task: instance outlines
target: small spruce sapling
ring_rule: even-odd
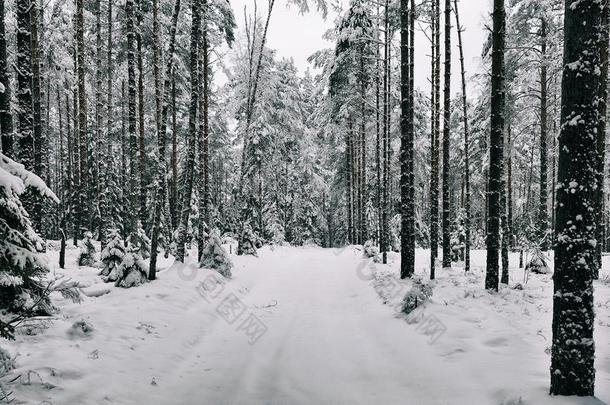
[[[454,225],[450,235],[451,259],[454,262],[462,261],[464,260],[466,240],[466,234],[464,224],[465,224],[466,212],[464,209],[460,209],[456,218],[454,222]]]
[[[243,229],[240,236],[240,242],[238,245],[238,255],[250,255],[257,256],[257,249],[256,247],[257,239],[250,225],[251,224],[246,224]]]
[[[213,229],[209,235],[205,234],[203,235],[204,241],[204,247],[200,262],[200,267],[217,270],[220,274],[227,278],[231,278],[232,275],[231,270],[233,265],[229,256],[225,249],[223,247],[220,237],[220,233],[217,229]]]
[[[95,247],[93,244],[92,236],[91,232],[87,231],[84,235],[83,247],[82,248],[78,260],[78,266],[95,266]]]
[[[525,268],[526,272],[531,272],[537,274],[547,274],[551,273],[550,269],[547,262],[547,258],[539,247],[534,247],[531,252],[530,259],[527,263]]]
[[[116,281],[117,277],[117,271],[126,254],[125,249],[124,242],[119,234],[118,230],[114,229],[109,232],[107,244],[101,253],[101,259],[103,266],[100,275],[106,278],[107,281]]]
[[[121,263],[117,269],[116,274],[117,275],[115,285],[118,287],[126,288],[135,287],[143,284],[148,281],[148,266],[144,260],[134,248],[130,245]]]
[[[432,296],[433,292],[431,284],[423,282],[423,280],[419,277],[413,278],[413,283],[412,288],[408,291],[403,299],[401,311],[407,315],[427,302]]]
[[[43,247],[43,242],[33,228],[28,214],[21,201],[21,197],[26,191],[36,193],[58,203],[58,199],[39,177],[25,169],[23,165],[0,153],[0,310],[3,315],[9,315],[9,320],[0,320],[0,337],[11,338],[15,328],[10,319],[23,319],[29,316],[39,314],[48,314],[52,308],[48,296],[48,290],[43,284],[49,270],[46,258],[39,253]]]
[[[373,258],[374,262],[378,262],[379,260],[379,248],[377,243],[376,243],[372,240],[367,240],[364,245],[363,250],[363,256],[366,258]]]
[[[129,236],[129,240],[130,244],[137,253],[144,259],[150,258],[151,246],[151,241],[146,234],[144,230],[140,221],[138,221],[135,233],[133,233]]]

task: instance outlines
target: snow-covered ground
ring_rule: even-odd
[[[483,290],[485,252],[473,252],[473,271],[466,275],[457,265],[453,270],[438,270],[431,301],[408,317],[397,313],[403,296],[411,284],[398,281],[398,257],[391,255],[389,265],[371,264],[357,248],[334,249],[283,247],[273,249],[266,247],[259,252],[259,257],[234,257],[233,280],[224,280],[211,271],[198,269],[191,261],[185,266],[171,265],[171,260],[162,258],[158,280],[137,288],[121,289],[101,282],[97,269],[76,267],[77,250],[68,250],[68,269],[54,271],[80,282],[86,295],[83,303],[77,305],[55,295],[54,302],[61,311],[53,321],[22,329],[15,342],[0,342],[16,359],[17,368],[0,380],[16,403],[39,404],[360,404],[493,404],[603,404],[610,401],[610,257],[605,257],[601,280],[596,283],[597,399],[548,397],[552,304],[552,276],[531,275],[527,283],[518,267],[518,255],[511,256],[511,286],[494,295]],[[417,251],[417,273],[426,278],[429,252]],[[52,264],[57,263],[57,251],[48,254]],[[83,319],[88,327],[72,327]],[[523,290],[511,288],[521,282]]]

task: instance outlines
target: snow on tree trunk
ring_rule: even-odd
[[[9,158],[13,158],[14,148],[13,119],[11,112],[11,85],[10,80],[7,50],[7,43],[5,25],[5,0],[0,0],[0,83],[1,87],[0,96],[0,144],[2,153]]]
[[[499,276],[500,236],[500,221],[502,209],[501,202],[501,196],[503,192],[503,161],[504,127],[506,102],[504,53],[505,49],[505,17],[504,0],[494,0],[492,40],[492,67],[491,90],[491,132],[489,146],[489,167],[488,190],[487,196],[488,202],[487,229],[487,254],[485,288],[491,290],[498,290]]]
[[[578,0],[566,0],[564,31],[564,62],[562,87],[561,130],[559,141],[559,153],[555,234],[556,238],[555,255],[551,365],[550,370],[551,379],[550,394],[594,396],[595,370],[594,365],[595,347],[593,337],[594,318],[593,279],[597,269],[596,250],[597,242],[597,216],[595,203],[598,184],[597,175],[597,139],[600,72],[599,37],[601,33],[601,8],[599,2],[586,2]]]
[[[443,268],[451,268],[451,240],[450,218],[451,202],[449,178],[450,176],[450,132],[451,110],[451,0],[445,0],[445,11],[444,16],[445,20],[444,73],[444,105],[443,110],[444,114],[443,123],[443,159],[442,176],[443,180],[442,185],[442,234]]]
[[[454,8],[456,20],[456,27],[458,38],[458,43],[460,58],[462,93],[463,122],[464,126],[464,181],[465,185],[464,208],[465,212],[464,223],[465,242],[464,251],[464,267],[465,271],[470,271],[470,253],[471,213],[470,170],[470,151],[468,111],[466,84],[466,77],[464,57],[464,51],[462,37],[463,28],[460,24],[458,2],[454,0]]]
[[[198,2],[193,2],[192,7],[191,42],[190,45],[190,73],[191,89],[189,115],[188,139],[185,181],[183,195],[183,204],[180,223],[178,228],[177,245],[177,252],[176,259],[184,263],[186,236],[191,208],[190,202],[193,190],[195,158],[197,134],[197,110],[199,97],[198,70],[199,48],[199,38],[201,15],[201,9]]]

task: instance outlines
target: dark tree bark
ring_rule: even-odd
[[[85,54],[86,52],[84,42],[84,7],[83,0],[76,0],[76,19],[76,62],[78,106],[78,129],[80,166],[79,199],[79,225],[88,216],[89,210],[85,208],[85,201],[87,201],[87,188],[91,186],[88,171],[88,149],[89,143],[87,137],[87,100],[85,74]]]
[[[105,245],[105,237],[108,219],[106,215],[107,206],[106,195],[105,168],[108,157],[105,156],[105,151],[103,129],[103,106],[102,83],[102,57],[103,53],[102,42],[102,22],[101,0],[96,0],[95,6],[96,8],[96,69],[95,78],[96,82],[95,87],[95,140],[96,144],[95,165],[95,184],[97,195],[99,221],[98,236],[102,249]]]
[[[241,168],[238,195],[242,209],[240,215],[241,225],[244,229],[247,225],[250,225],[254,211],[253,207],[255,199],[253,184],[255,180],[255,175],[249,172],[249,168],[252,154],[250,150],[252,147],[250,138],[251,134],[251,126],[254,110],[256,106],[258,84],[259,84],[261,66],[265,47],[270,20],[275,2],[275,0],[269,0],[269,5],[266,19],[261,37],[259,51],[256,65],[254,65],[254,59],[255,41],[251,42],[249,62],[250,66],[250,75],[248,83],[248,88],[246,112],[246,121],[244,133],[244,142],[242,152]],[[244,241],[240,233],[238,240],[237,254],[240,255],[244,252],[243,245]],[[256,28],[252,34],[256,37]]]
[[[509,284],[509,251],[510,231],[508,223],[508,203],[507,199],[508,189],[507,179],[503,172],[502,181],[502,192],[500,197],[501,215],[500,213],[501,227],[501,233],[502,237],[501,242],[501,260],[502,268],[501,272],[500,283],[507,285]],[[510,128],[509,130],[505,145],[505,149],[509,151],[511,150]],[[508,123],[508,129],[511,126]]]
[[[158,161],[154,208],[152,228],[151,251],[148,280],[156,280],[156,260],[158,252],[158,242],[160,230],[160,218],[162,214],[165,200],[166,189],[165,185],[166,163],[165,151],[166,147],[166,133],[162,129],[162,103],[163,105],[159,62],[161,58],[158,13],[158,0],[153,0],[153,66],[155,86],[155,116],[157,135],[157,147]]]
[[[199,108],[200,112],[199,117],[199,123],[200,127],[198,141],[199,156],[198,158],[200,170],[199,177],[197,184],[198,188],[198,206],[199,212],[198,235],[198,260],[201,259],[205,245],[204,233],[209,232],[207,228],[209,224],[208,210],[209,188],[209,156],[208,143],[209,139],[208,104],[209,100],[208,95],[208,20],[207,0],[204,0],[202,5],[203,9],[203,19],[201,40],[200,47],[200,87]],[[261,209],[260,221],[262,222],[262,211]],[[262,229],[262,223],[259,228]]]
[[[359,184],[359,211],[360,233],[359,238],[361,244],[364,244],[368,238],[368,234],[366,220],[367,188],[366,177],[366,122],[367,118],[366,109],[366,84],[365,61],[365,44],[363,41],[359,47],[359,54],[360,70],[359,75],[361,103],[360,110],[361,110],[360,131],[360,168],[359,175],[360,179]]]
[[[491,129],[489,149],[489,168],[488,191],[487,242],[487,255],[485,288],[498,291],[499,273],[500,231],[500,219],[502,210],[501,201],[501,196],[503,192],[503,152],[506,96],[505,81],[505,64],[504,60],[505,44],[505,15],[504,0],[494,0],[492,42],[491,116]]]
[[[42,104],[40,68],[41,59],[40,54],[38,6],[34,0],[32,0],[30,16],[31,36],[32,94],[33,127],[34,145],[34,172],[45,181],[45,157],[43,154],[46,141],[43,137],[42,128],[42,116],[41,112]],[[40,201],[36,201],[34,212],[30,212],[35,228],[40,231],[41,227],[42,214]]]
[[[172,116],[172,143],[171,162],[170,162],[172,173],[171,179],[170,206],[171,224],[174,231],[178,226],[178,213],[180,212],[179,205],[177,184],[178,186],[177,142],[177,120],[176,97],[176,84],[175,75],[172,74],[171,79],[171,94]]]
[[[435,272],[436,262],[438,255],[439,219],[439,207],[438,203],[439,193],[439,155],[440,119],[440,4],[439,0],[434,0],[432,8],[432,32],[433,50],[432,57],[433,61],[432,76],[432,119],[431,172],[430,195],[430,230],[431,264],[431,279],[435,279]]]
[[[458,38],[458,43],[460,58],[462,93],[463,121],[464,127],[464,185],[465,189],[464,198],[464,204],[465,216],[464,221],[465,243],[464,253],[465,271],[470,271],[470,251],[471,229],[471,203],[470,180],[470,154],[469,150],[470,146],[469,135],[468,106],[467,102],[466,81],[464,55],[462,37],[463,28],[460,24],[458,2],[454,0],[454,5]]]
[[[31,4],[30,0],[18,0],[16,5],[17,9],[17,87],[18,111],[17,115],[19,136],[18,135],[19,155],[19,161],[24,165],[26,169],[32,171],[34,168],[34,148],[32,95],[31,88],[32,78],[31,53],[30,10]]]
[[[401,121],[401,141],[400,164],[401,171],[400,182],[401,204],[401,279],[409,277],[414,273],[414,250],[414,236],[412,226],[414,222],[414,204],[412,190],[412,174],[414,153],[413,149],[412,102],[411,50],[410,33],[413,9],[409,10],[409,0],[401,0],[400,5],[401,27]]]
[[[131,218],[131,212],[127,211],[131,206],[131,192],[126,189],[132,183],[126,179],[129,171],[128,164],[128,143],[126,131],[127,124],[126,99],[126,91],[125,80],[122,80],[121,87],[121,131],[120,135],[121,155],[121,199],[124,207],[123,210],[124,215],[123,216],[122,236],[124,241],[126,241],[128,234],[129,226],[128,222]]]
[[[142,28],[143,12],[143,0],[138,0],[136,15],[136,30],[135,34],[136,40],[136,53],[138,69],[138,130],[138,162],[139,184],[139,218],[144,229],[148,229],[147,224],[147,220],[148,216],[146,204],[146,195],[148,186],[146,182],[146,167],[147,163],[146,159],[145,140],[144,102],[144,87],[143,83],[144,79],[143,54],[142,47],[142,36],[141,32]]]
[[[378,222],[377,227],[377,231],[378,245],[381,252],[382,249],[382,203],[381,154],[381,147],[382,143],[381,138],[381,116],[380,111],[381,107],[380,88],[381,84],[380,73],[381,69],[380,34],[380,8],[377,4],[377,9],[376,42],[376,59],[375,82],[375,101],[376,109],[375,107],[376,116],[375,120],[376,126],[376,191],[377,217]]]
[[[550,393],[554,395],[594,396],[595,371],[594,364],[595,347],[593,338],[594,318],[593,279],[597,269],[595,240],[597,236],[597,215],[595,202],[598,183],[598,155],[596,133],[598,129],[598,106],[600,81],[599,68],[600,60],[601,8],[599,2],[589,2],[566,0],[565,5],[561,125],[561,133],[559,139],[559,154],[556,217],[556,240],[555,251],[552,340],[550,376],[551,376]]]
[[[185,253],[186,231],[191,209],[190,201],[193,189],[195,156],[197,136],[197,113],[199,98],[198,64],[199,60],[199,38],[201,15],[201,8],[199,2],[193,2],[192,7],[192,15],[190,57],[191,95],[189,114],[189,135],[186,165],[186,171],[182,208],[180,224],[178,229],[176,261],[184,262]]]
[[[416,9],[415,0],[411,0],[410,4],[409,23],[409,95],[409,101],[408,124],[410,149],[409,164],[408,170],[409,174],[408,185],[409,209],[412,214],[409,219],[408,227],[409,237],[407,248],[408,250],[408,260],[407,267],[410,275],[414,274],[415,266],[415,248],[416,244],[415,209],[415,151],[414,147],[415,135],[415,88],[414,81],[415,59],[415,15]]]
[[[388,157],[389,145],[389,97],[389,62],[390,52],[389,1],[386,0],[384,10],[384,64],[384,74],[383,78],[384,88],[383,103],[384,107],[383,114],[383,133],[382,148],[383,152],[382,195],[382,233],[381,241],[382,263],[387,264],[387,252],[389,247],[388,226],[389,182],[389,161]]]
[[[542,18],[540,32],[541,47],[540,86],[540,182],[539,187],[540,191],[539,198],[538,229],[538,236],[541,250],[547,250],[549,246],[547,235],[548,229],[548,210],[547,206],[548,202],[547,179],[547,175],[548,167],[547,163],[548,159],[547,140],[547,100],[548,70],[546,58],[547,44],[547,24],[545,18]]]
[[[450,175],[450,130],[451,108],[451,0],[445,0],[445,37],[444,84],[444,100],[443,139],[443,161],[442,174],[443,178],[442,193],[442,228],[443,268],[451,268],[450,208],[451,208],[449,179]]]
[[[600,42],[600,66],[601,70],[600,81],[600,92],[598,100],[598,111],[599,123],[597,131],[597,145],[598,163],[597,167],[598,179],[598,185],[596,199],[596,208],[598,215],[597,223],[598,223],[596,239],[598,240],[596,252],[597,266],[594,276],[595,280],[599,278],[599,270],[602,264],[602,253],[604,245],[604,226],[600,225],[605,222],[604,209],[604,198],[605,158],[606,150],[605,145],[607,124],[606,126],[607,112],[608,86],[609,58],[610,25],[610,6],[607,5],[602,8],[602,16]]]
[[[14,137],[13,130],[13,122],[10,103],[11,97],[10,75],[8,71],[8,60],[6,36],[5,25],[5,0],[0,0],[0,79],[3,89],[0,93],[0,125],[1,149],[3,154],[10,158],[14,158],[13,141]]]
[[[177,165],[176,156],[176,137],[175,76],[173,68],[177,26],[181,5],[181,0],[175,0],[171,26],[164,85],[162,95],[160,87],[160,80],[156,76],[156,93],[157,103],[160,107],[161,116],[157,126],[157,134],[159,163],[157,169],[157,179],[151,245],[151,254],[148,278],[153,281],[156,277],[157,248],[160,229],[160,219],[165,202],[166,188],[165,174],[166,170],[166,159],[165,155],[167,124],[169,109],[170,87],[172,92],[173,116],[173,140],[172,161],[174,196],[174,204],[176,200]],[[154,26],[158,25],[158,7],[157,0],[154,0],[153,9]],[[155,63],[160,63],[160,49],[155,47]],[[155,38],[159,38],[160,34],[157,27],[154,31]],[[156,75],[160,75],[159,69],[155,68]]]
[[[137,155],[137,126],[136,103],[136,41],[134,0],[126,0],[125,12],[126,16],[127,52],[128,84],[127,82],[128,104],[128,125],[129,147],[129,183],[127,191],[129,194],[129,202],[127,228],[125,233],[128,235],[135,230],[137,221],[139,217],[139,189],[137,180],[139,178]]]
[[[113,61],[113,38],[112,34],[113,26],[113,0],[108,0],[107,15],[107,59],[106,63],[107,87],[107,136],[106,140],[107,144],[107,159],[110,159],[113,154],[114,132],[113,123],[115,119],[113,103],[113,74],[114,70]],[[109,193],[110,178],[113,174],[112,169],[109,163],[105,163],[105,181],[106,193]],[[116,224],[114,221],[116,220],[108,210],[105,215],[101,215],[104,220],[106,228],[115,228]],[[106,203],[110,204],[110,196],[106,194]],[[115,205],[118,201],[112,201]]]

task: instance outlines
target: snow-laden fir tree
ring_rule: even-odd
[[[222,245],[220,235],[220,231],[217,229],[213,229],[209,234],[205,233],[203,236],[204,244],[200,260],[200,267],[217,270],[222,275],[227,278],[231,278],[232,275],[231,270],[233,266],[232,262],[228,254]]]
[[[451,253],[451,261],[455,262],[465,260],[466,238],[466,231],[465,226],[467,214],[465,209],[460,209],[457,216],[454,221],[450,239]]]
[[[55,195],[44,183],[40,178],[29,171],[22,165],[0,153],[0,316],[10,313],[31,315],[31,314],[48,312],[50,304],[43,285],[43,280],[48,270],[47,260],[38,252],[42,250],[43,242],[34,230],[28,214],[21,203],[20,196],[28,189],[58,203],[59,201]]]
[[[135,287],[143,284],[148,281],[148,266],[137,250],[134,250],[131,246],[127,248],[127,252],[116,271],[116,280],[115,284],[117,287],[128,288]],[[115,277],[109,277],[109,281],[115,281],[110,279]]]
[[[93,266],[95,263],[95,247],[93,243],[93,235],[87,231],[84,235],[83,245],[80,252],[78,259],[78,266]]]
[[[136,228],[134,232],[129,236],[129,244],[133,251],[137,252],[144,260],[150,257],[151,246],[151,242],[143,228],[141,222],[137,220]]]
[[[246,223],[239,236],[238,250],[237,255],[250,255],[257,256],[257,248],[256,246],[257,242],[257,238],[254,233],[249,223]]]
[[[111,273],[116,275],[118,268],[123,260],[126,253],[124,242],[117,229],[112,229],[108,232],[106,245],[101,253],[102,270],[100,274],[101,276],[106,277],[115,278],[115,280],[108,280],[111,281],[116,281],[115,276],[110,277]]]
[[[402,304],[401,311],[406,314],[409,314],[417,308],[423,305],[432,297],[433,293],[433,287],[431,282],[425,282],[419,277],[413,278],[413,284],[410,290],[408,291],[403,299]]]
[[[379,261],[379,249],[378,244],[374,241],[369,239],[365,243],[363,247],[363,256],[366,258],[373,258],[375,262]]]

